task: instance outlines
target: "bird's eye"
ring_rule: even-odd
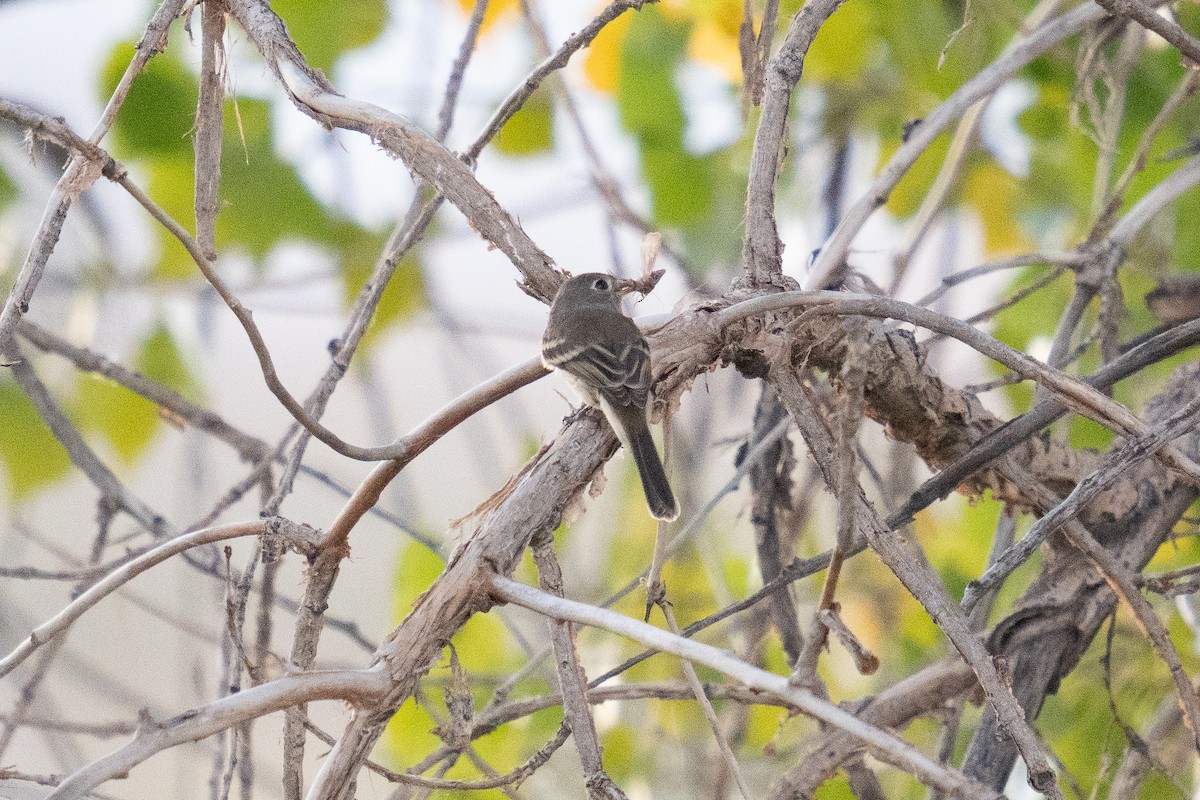
[[[598,278],[593,283],[593,288],[599,291],[609,291],[611,287],[609,281],[604,278]]]

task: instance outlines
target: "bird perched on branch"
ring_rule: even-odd
[[[551,305],[548,323],[542,342],[542,360],[546,367],[562,371],[586,404],[601,410],[636,463],[651,514],[659,520],[675,520],[679,514],[679,508],[670,486],[649,429],[647,406],[651,381],[650,354],[647,342],[634,322],[621,312],[620,298],[627,284],[609,274],[585,273],[567,280],[560,288]]]

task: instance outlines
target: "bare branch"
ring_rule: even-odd
[[[856,495],[855,515],[866,520],[857,524],[874,550],[905,587],[922,605],[974,671],[1005,731],[1016,743],[1027,766],[1029,783],[1035,789],[1059,800],[1063,798],[1048,757],[988,650],[970,628],[962,611],[950,597],[944,585],[914,541],[887,528],[860,490]],[[832,455],[837,450],[831,433],[821,424],[792,372],[785,368],[773,370],[771,379],[802,434],[828,485],[836,492],[841,488]]]
[[[780,697],[805,713],[857,737],[872,754],[913,774],[926,783],[940,786],[967,798],[997,798],[996,793],[973,784],[954,771],[933,762],[910,745],[878,728],[863,722],[835,705],[820,699],[810,691],[789,685],[786,678],[754,667],[722,650],[684,638],[615,612],[556,597],[502,576],[493,576],[490,580],[491,592],[497,600],[514,603],[552,618],[600,627],[658,650],[678,656],[721,672],[745,685]]]
[[[243,722],[301,703],[320,700],[339,699],[355,704],[367,702],[381,695],[387,688],[386,672],[381,666],[368,670],[314,671],[280,678],[226,697],[162,722],[144,719],[134,740],[120,749],[94,762],[63,780],[46,800],[78,800],[104,782],[125,774],[157,753],[175,746],[199,740]]]
[[[742,280],[753,286],[762,284],[782,287],[781,264],[782,243],[779,239],[775,217],[775,187],[786,141],[786,128],[791,95],[802,75],[805,56],[821,27],[845,0],[816,0],[804,5],[794,16],[782,44],[765,68],[765,91],[749,169],[742,260]],[[766,36],[769,44],[770,33],[759,33]]]
[[[17,322],[27,313],[48,259],[58,240],[68,212],[73,202],[100,175],[101,167],[89,157],[71,159],[51,195],[27,256],[15,279],[11,290],[0,313],[0,362],[12,360],[11,346]],[[110,128],[136,77],[151,58],[163,49],[168,27],[179,14],[185,0],[163,0],[148,24],[133,59],[124,72],[88,142],[96,146]]]
[[[626,796],[605,771],[595,727],[586,695],[587,680],[578,657],[575,641],[574,626],[570,623],[550,618],[549,623],[557,665],[557,671],[563,705],[564,719],[568,724],[575,739],[589,798],[600,800],[607,798],[623,800]],[[530,545],[539,573],[539,581],[543,590],[559,598],[563,597],[563,581],[561,569],[553,550],[553,536],[548,532],[542,532],[533,538]]]
[[[197,238],[201,251],[210,260],[216,258],[215,222],[219,207],[219,191],[223,131],[222,126],[226,57],[223,40],[225,28],[225,10],[221,0],[205,0],[202,9],[202,33],[199,95],[193,139],[195,184],[194,193]]]
[[[1128,17],[1147,29],[1153,31],[1179,50],[1181,54],[1200,68],[1200,41],[1185,31],[1175,22],[1158,14],[1153,7],[1137,0],[1096,0],[1097,4],[1103,7],[1112,13]]]
[[[978,100],[993,92],[1021,68],[1065,38],[1078,32],[1101,17],[1104,10],[1093,4],[1084,4],[1042,25],[962,86],[932,112],[923,118],[881,171],[866,194],[850,209],[815,259],[804,287],[821,290],[846,259],[852,241],[872,213],[886,202],[889,195],[916,160],[943,130],[963,114]]]
[[[0,678],[8,674],[37,649],[65,630],[83,614],[101,600],[142,572],[190,548],[219,541],[265,533],[269,521],[254,521],[214,527],[179,536],[164,543],[136,559],[123,565],[90,587],[52,618],[38,627],[14,650],[0,661]],[[305,541],[298,537],[299,529],[289,524],[279,526],[280,532],[291,537],[298,547]]]
[[[523,275],[523,288],[534,296],[549,301],[562,279],[552,261],[529,237],[464,163],[422,130],[404,118],[372,104],[347,98],[336,93],[325,79],[312,70],[289,37],[282,22],[266,3],[259,0],[232,0],[229,8],[299,109],[323,125],[362,132],[417,173],[462,211],[476,231],[507,256]]]

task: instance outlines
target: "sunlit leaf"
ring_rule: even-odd
[[[393,617],[398,621],[409,615],[416,599],[428,589],[445,568],[445,561],[438,555],[422,544],[414,540],[408,540],[400,549],[397,560],[396,573],[396,587],[393,596]]]
[[[978,577],[986,567],[991,544],[994,539],[1003,505],[986,495],[971,502],[960,496],[949,498],[939,506],[936,513],[918,515],[915,524],[916,533],[932,565],[941,577],[952,597],[960,599],[968,582]]]
[[[959,67],[956,59],[948,59],[940,71],[938,67],[939,51],[963,20],[951,17],[947,5],[930,2],[911,2],[907,0],[874,0],[876,32],[885,41],[889,55],[899,69],[912,96],[919,97],[928,92],[941,99],[948,96],[959,86],[964,69]],[[924,108],[913,108],[914,115],[918,116],[924,112]]]
[[[195,388],[196,382],[184,355],[179,349],[167,326],[159,321],[143,340],[133,366],[147,377],[167,387],[186,394]]]
[[[193,128],[198,92],[197,81],[173,50],[168,50],[151,59],[134,81],[117,117],[113,133],[119,152],[128,155],[191,158],[192,146],[189,134]],[[104,97],[111,95],[134,54],[135,43],[125,42],[115,46],[100,76],[100,93]]]
[[[609,94],[616,92],[619,84],[622,58],[621,53],[635,16],[634,12],[626,12],[615,19],[603,28],[589,46],[584,55],[582,64],[584,73],[593,87],[602,92]]]
[[[399,769],[404,769],[418,762],[438,747],[440,741],[436,735],[432,733],[435,723],[426,710],[413,699],[408,699],[388,722],[382,740],[383,749],[390,764]]]
[[[1193,190],[1181,196],[1175,203],[1175,221],[1173,254],[1177,269],[1200,272],[1200,225],[1196,224],[1200,217],[1200,191]],[[1200,137],[1200,130],[1196,133]]]
[[[546,92],[535,92],[502,128],[495,140],[495,146],[500,152],[514,156],[526,156],[546,152],[553,147],[553,105]]]
[[[519,0],[488,0],[488,4],[484,14],[481,30],[481,34],[485,35],[493,31],[499,21],[511,18],[516,14],[519,8]],[[469,17],[474,11],[476,0],[453,0],[453,4],[465,15]]]
[[[822,27],[817,37],[810,48],[804,63],[804,79],[823,83],[832,80],[854,80],[863,70],[872,51],[879,44],[874,32],[873,10],[869,4],[850,2],[841,6]]]
[[[1195,0],[1180,0],[1172,6],[1177,23],[1193,37],[1200,38],[1200,3]]]
[[[599,736],[603,752],[605,769],[619,785],[644,772],[649,763],[648,748],[641,746],[641,737],[644,731],[625,722],[620,722],[601,732]]]
[[[743,77],[739,44],[739,33],[743,18],[742,3],[731,0],[707,0],[701,3],[693,3],[694,22],[689,39],[687,51],[688,57],[696,61],[714,66],[731,82],[740,83]]]
[[[310,64],[328,73],[339,56],[348,51],[362,47],[374,41],[382,31],[387,19],[387,5],[385,0],[343,0],[337,3],[330,3],[323,0],[273,0],[271,7],[285,22],[289,32],[301,52]]]
[[[4,169],[0,168],[0,208],[4,208],[11,204],[18,196],[17,187],[11,180]]]
[[[689,153],[684,146],[685,116],[674,82],[674,72],[684,55],[690,26],[672,21],[656,9],[649,8],[638,15],[625,40],[618,86],[618,108],[622,124],[639,142],[643,175],[652,192],[654,221],[667,226],[687,225],[701,220],[712,204],[712,177],[709,164],[703,159]]]
[[[947,155],[950,139],[949,134],[942,134],[921,154],[888,197],[887,208],[899,217],[908,217],[916,212],[938,173]],[[881,151],[880,166],[887,162],[901,143],[899,131],[895,131],[893,137],[886,141]]]
[[[963,198],[979,216],[983,224],[986,252],[991,255],[1027,250],[1031,245],[1021,228],[1018,218],[1018,204],[1022,189],[1019,181],[991,160],[974,166],[966,180],[963,189]]]
[[[1113,432],[1106,427],[1085,417],[1073,416],[1070,420],[1070,427],[1069,444],[1074,449],[1080,450],[1084,449],[1103,450],[1108,448],[1113,440]]]
[[[371,237],[363,229],[323,208],[299,178],[293,166],[277,158],[267,104],[260,101],[239,99],[235,116],[232,100],[226,103],[226,120],[223,141],[220,195],[221,207],[216,220],[216,239],[219,253],[234,245],[260,259],[287,238],[315,241],[339,253],[352,253],[358,258],[373,259],[378,253],[364,254],[361,250],[363,239]],[[160,205],[178,221],[193,218],[193,168],[190,150],[185,158],[154,160],[151,169],[151,190]],[[156,278],[194,277],[196,268],[187,252],[164,231],[159,234],[164,241],[162,255],[155,269]]]
[[[424,305],[424,284],[420,266],[413,250],[409,252],[397,266],[387,287],[382,295],[360,347],[366,349],[372,348],[393,324],[409,318]],[[372,273],[382,245],[381,237],[363,235],[349,241],[343,251],[339,271],[342,277],[344,302],[348,306],[356,299]]]
[[[20,500],[66,475],[71,465],[67,453],[42,421],[35,408],[17,383],[0,367],[0,412],[0,460],[3,464],[9,493],[15,499]]]
[[[787,717],[788,713],[786,709],[765,705],[756,705],[749,706],[742,744],[745,748],[760,751],[771,743],[775,738],[781,722]]]
[[[156,405],[118,384],[101,376],[84,373],[79,375],[75,394],[71,405],[72,417],[81,431],[100,433],[124,461],[131,461],[143,452],[155,435],[161,422]]]

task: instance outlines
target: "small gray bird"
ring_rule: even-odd
[[[542,340],[542,360],[546,367],[562,371],[586,404],[602,410],[623,445],[632,455],[639,472],[650,512],[658,520],[675,520],[680,512],[649,430],[647,408],[651,378],[649,347],[638,328],[621,310],[618,279],[602,273],[587,273],[573,277],[561,286],[551,305],[547,327]]]

